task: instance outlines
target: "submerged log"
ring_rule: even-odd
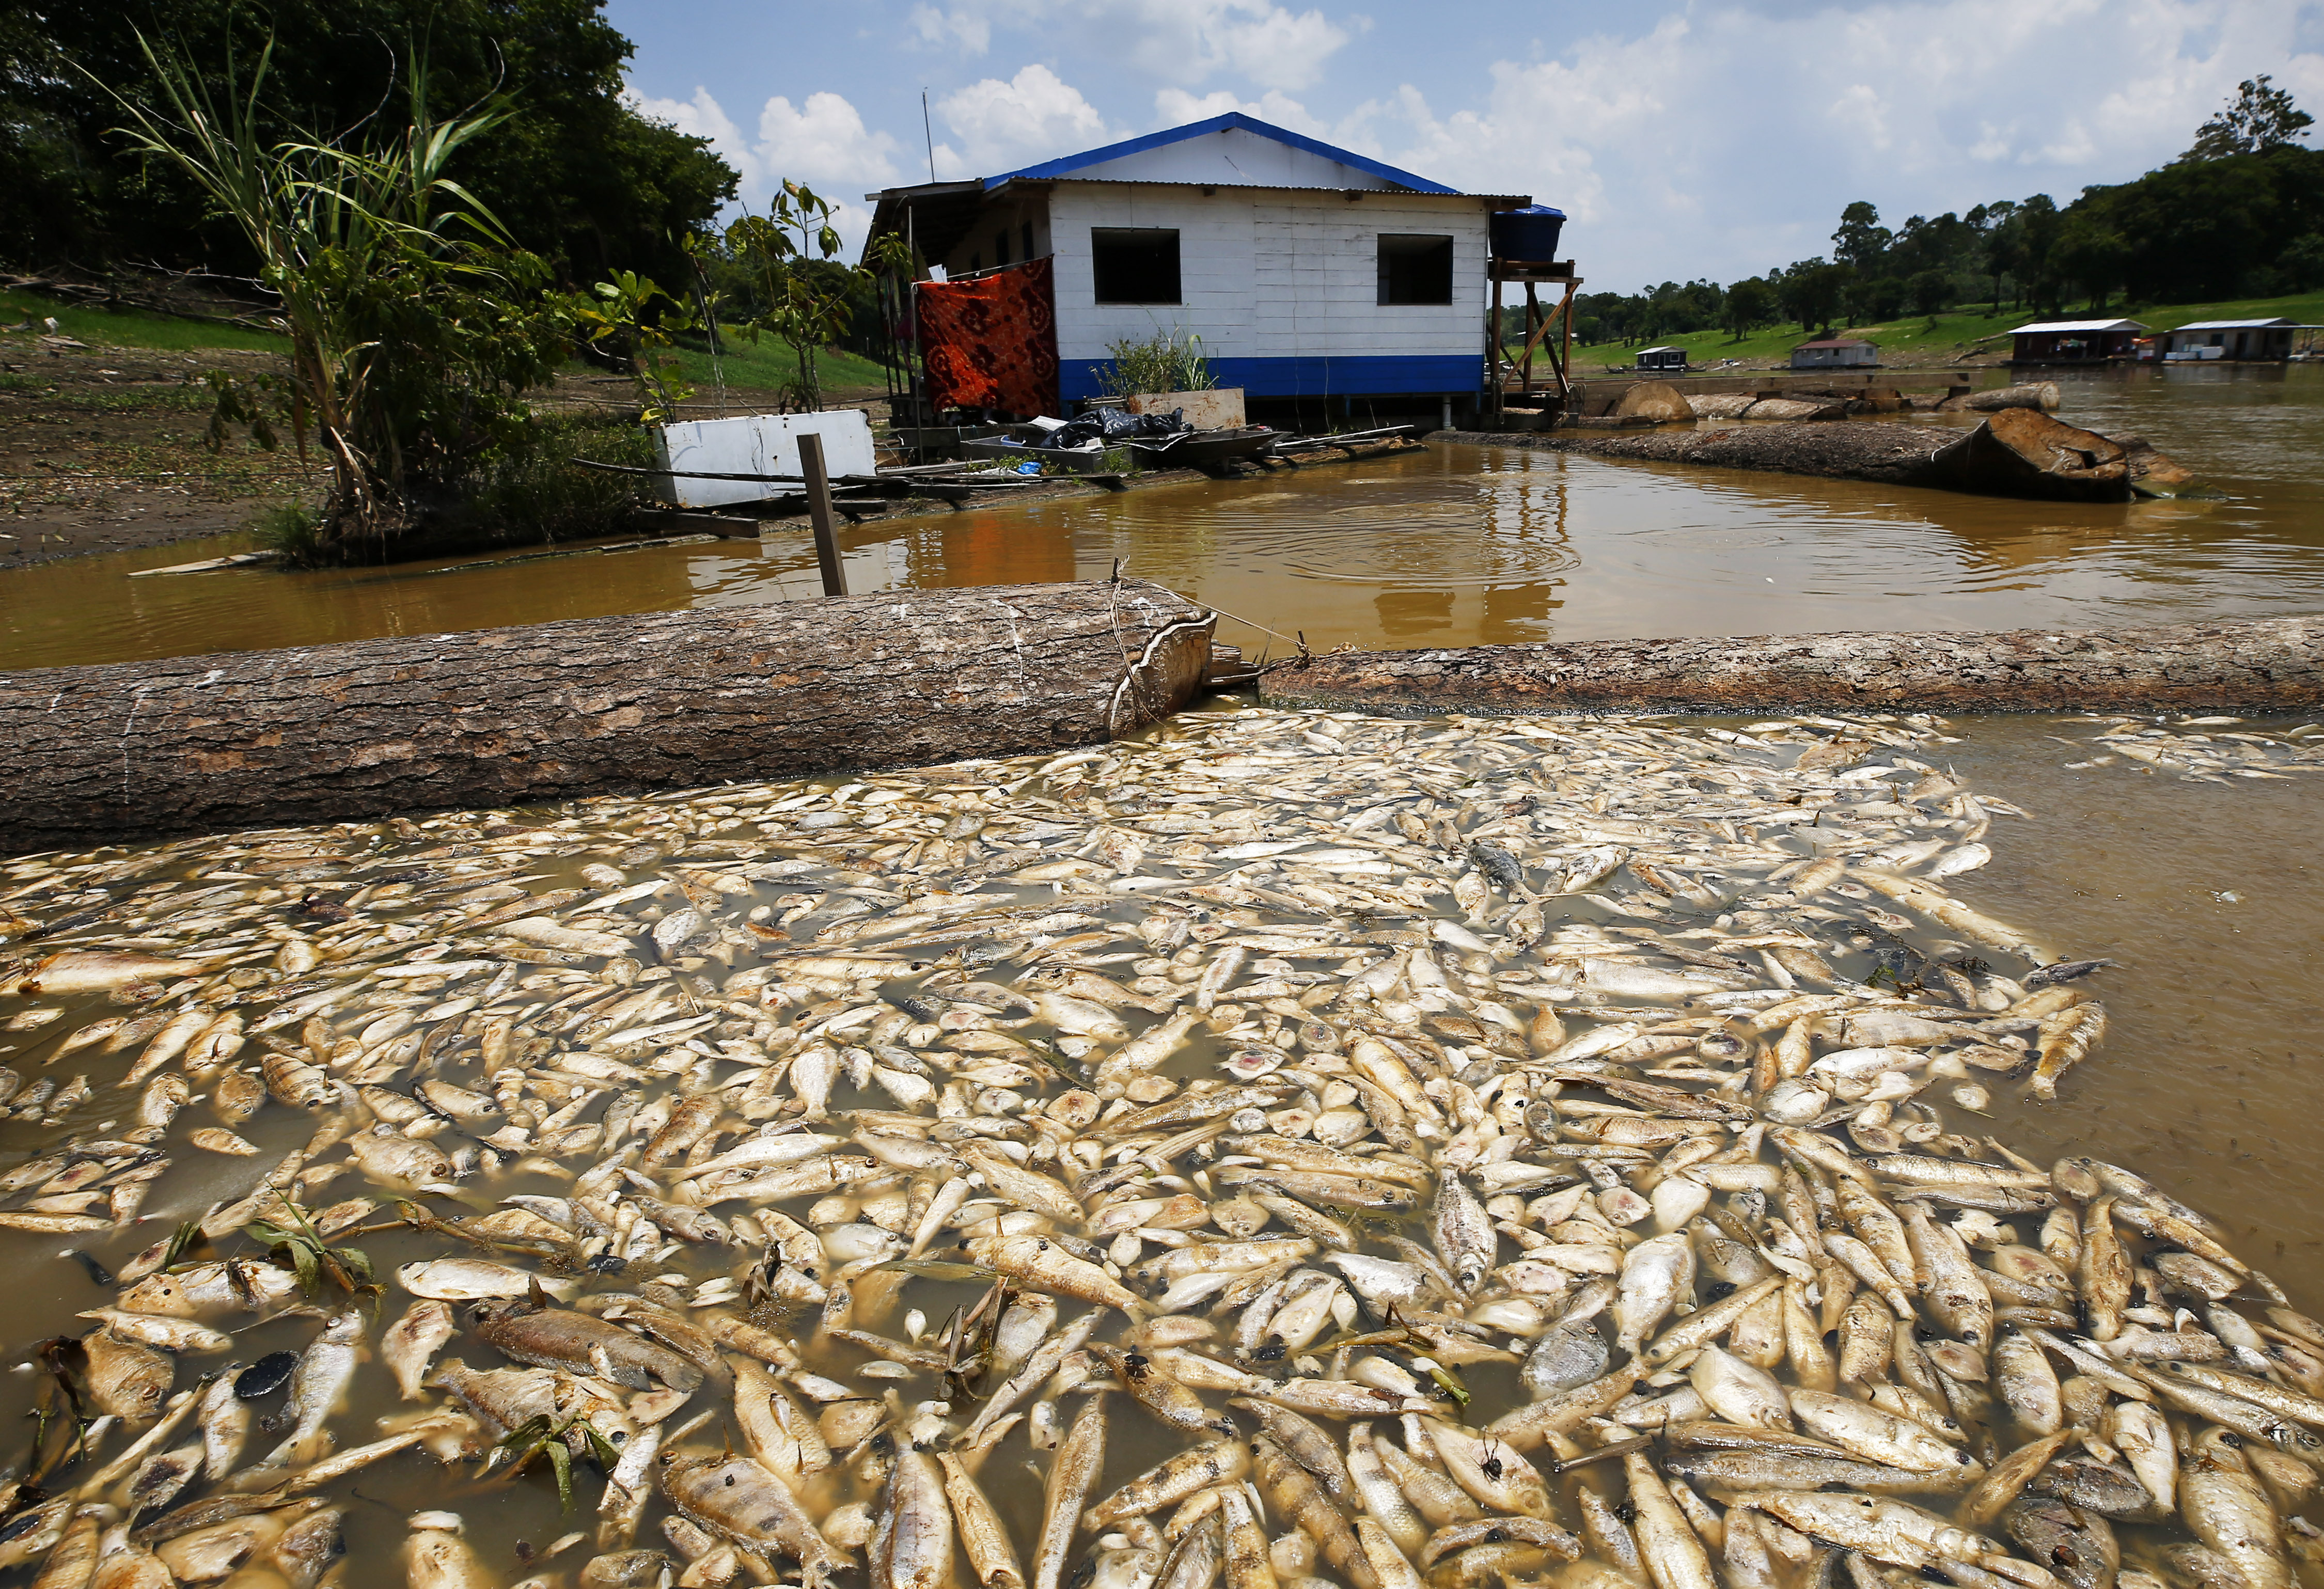
[[[10,796],[0,819],[0,851],[14,853],[248,826],[376,818],[398,812],[546,801],[592,792],[794,777],[823,770],[914,764],[1043,751],[1103,740],[1146,726],[1185,704],[1207,667],[1213,615],[1157,584],[1130,581],[934,590],[572,621],[474,632],[0,675],[0,777]]]
[[[1327,654],[1281,663],[1265,674],[1261,691],[1269,701],[1375,709],[1521,713],[1605,710],[1763,713],[1775,709],[1963,712],[2302,709],[2324,701],[2324,615],[2117,629],[1953,633],[1842,633],[1810,635],[1664,639]]]
[[[2008,409],[2031,409],[2052,413],[2061,406],[2061,393],[2054,382],[2022,383],[1949,396],[1936,404],[1937,411],[1967,411],[1995,412]]]
[[[1998,411],[1968,433],[1939,427],[1877,422],[1839,423],[1808,421],[1608,436],[1550,432],[1509,436],[1447,434],[1444,439],[1539,448],[1602,457],[1749,469],[2014,497],[2096,502],[2128,501],[2134,494],[2135,472],[2124,446],[2031,409],[2015,408]]]

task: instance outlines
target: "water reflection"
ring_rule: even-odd
[[[1237,482],[1171,485],[1102,497],[985,506],[848,528],[842,538],[852,588],[928,587],[1105,577],[1116,562],[1231,613],[1224,637],[1259,649],[1304,632],[1310,645],[1428,645],[1876,627],[1916,630],[2146,622],[2314,610],[2324,605],[2324,496],[2311,462],[2324,446],[2324,370],[2255,368],[2069,374],[2064,416],[2115,435],[2143,434],[2230,494],[2229,501],[2083,504],[2013,503],[1843,482],[1609,462],[1512,448],[1440,445],[1396,458]],[[294,576],[259,572],[129,581],[125,572],[206,553],[208,543],[63,563],[0,575],[0,667],[112,661],[808,596],[820,590],[809,538],[789,531],[769,538],[438,572],[410,568]]]

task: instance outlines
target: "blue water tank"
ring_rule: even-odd
[[[1537,263],[1554,262],[1565,216],[1559,208],[1537,205],[1519,209],[1492,213],[1489,229],[1493,255],[1497,258]]]

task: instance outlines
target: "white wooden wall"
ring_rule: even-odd
[[[1060,363],[1100,358],[1117,338],[1144,339],[1161,328],[1199,334],[1210,357],[1381,356],[1480,354],[1488,218],[1481,199],[1374,191],[1352,201],[1341,192],[1228,187],[1207,198],[1200,189],[1136,183],[1059,181],[1050,193],[1047,223],[1036,227],[1053,250]],[[1096,305],[1090,233],[1110,227],[1167,227],[1179,231],[1182,303],[1176,306]],[[1449,305],[1384,306],[1378,303],[1377,237],[1385,232],[1454,237],[1453,300]]]

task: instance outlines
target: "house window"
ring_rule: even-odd
[[[1034,226],[1030,221],[1025,221],[1021,226],[1022,257],[1029,261],[1035,257]]]
[[[1010,238],[1008,230],[1004,227],[995,235],[995,259],[996,266],[1006,266],[1010,263]]]
[[[1178,304],[1181,300],[1179,233],[1175,229],[1146,228],[1092,228],[1092,243],[1095,302],[1102,304]]]
[[[1452,302],[1453,238],[1422,235],[1381,234],[1378,238],[1378,303],[1381,305],[1449,305]]]

